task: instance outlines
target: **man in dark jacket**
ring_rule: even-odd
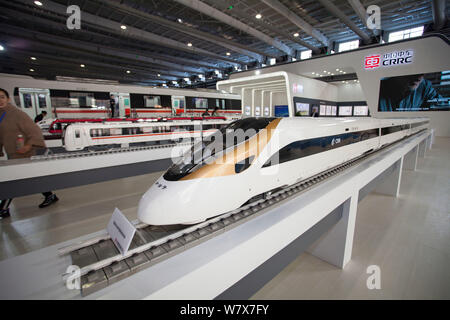
[[[44,148],[46,147],[41,130],[31,119],[27,114],[10,103],[9,93],[5,90],[0,88],[0,156],[3,156],[3,146],[9,159],[28,158],[36,154],[36,148]],[[10,216],[9,207],[12,199],[0,200],[0,219],[6,218]],[[45,200],[39,205],[39,209],[45,207],[59,200],[51,191],[43,193]]]

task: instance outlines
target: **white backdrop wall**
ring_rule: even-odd
[[[398,76],[410,74],[429,73],[450,70],[450,46],[445,40],[437,36],[431,36],[405,41],[396,42],[379,46],[370,46],[363,49],[290,63],[278,66],[273,66],[259,69],[261,74],[284,71],[298,75],[309,75],[320,70],[333,70],[337,68],[346,68],[353,69],[360,81],[361,88],[364,98],[367,102],[372,116],[377,117],[411,117],[424,116],[430,118],[431,126],[436,129],[436,136],[450,136],[450,111],[397,112],[378,112],[378,103],[380,79],[384,77]],[[390,53],[402,50],[414,50],[413,63],[405,65],[400,65],[389,67],[382,67],[370,70],[364,69],[364,58],[369,55]],[[232,74],[230,79],[252,76],[256,71],[246,71]],[[340,98],[350,94],[344,90],[340,94]],[[326,90],[322,90],[323,94],[327,94]]]

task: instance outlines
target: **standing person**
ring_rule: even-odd
[[[37,148],[45,148],[45,144],[41,130],[31,119],[27,114],[11,104],[9,94],[6,90],[0,88],[0,155],[3,156],[3,146],[9,159],[29,158],[35,154]],[[10,216],[9,207],[12,199],[0,200],[0,219],[6,218]],[[38,207],[43,208],[59,200],[51,191],[43,193],[45,199]]]
[[[42,111],[42,113],[36,116],[34,120],[35,123],[37,123],[43,120],[46,115],[47,115],[47,112],[46,111]]]
[[[206,111],[202,114],[202,117],[207,116],[209,116],[209,111],[208,113],[209,109],[207,107]]]
[[[114,95],[111,94],[110,97],[110,104],[111,114],[111,118],[114,118],[115,114],[115,111],[116,103]]]

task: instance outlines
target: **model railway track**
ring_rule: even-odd
[[[184,146],[191,146],[193,143],[175,143],[171,144],[155,145],[149,146],[145,146],[122,148],[114,148],[106,150],[92,151],[71,152],[65,153],[46,154],[38,156],[31,157],[31,161],[42,161],[57,160],[66,159],[87,157],[91,157],[101,155],[107,155],[121,153],[141,151],[150,150],[163,149]]]
[[[129,250],[125,256],[121,255],[108,235],[100,236],[58,250],[60,255],[71,254],[72,264],[80,267],[81,275],[81,294],[85,296],[99,290],[139,271],[168,258],[188,248],[198,244],[261,214],[267,209],[285,200],[298,195],[323,182],[327,179],[357,164],[387,147],[404,140],[410,136],[373,151],[369,152],[342,164],[299,182],[281,189],[263,198],[247,204],[239,208],[197,224],[189,226],[178,225],[168,226],[150,226],[142,223],[135,225],[137,230]],[[413,135],[418,135],[421,131]]]

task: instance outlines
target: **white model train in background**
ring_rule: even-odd
[[[127,85],[112,82],[96,80],[84,81],[86,79],[62,79],[58,81],[35,79],[29,76],[6,74],[0,73],[0,87],[8,91],[14,104],[29,115],[33,119],[43,111],[47,112],[46,118],[71,119],[125,117],[159,117],[182,116],[201,116],[208,107],[210,115],[214,108],[218,107],[216,115],[234,119],[240,118],[242,114],[241,99],[238,95],[210,89],[185,89]],[[117,110],[113,116],[110,110],[110,98],[113,94]]]
[[[154,225],[189,224],[196,223],[238,208],[252,199],[262,197],[282,187],[298,182],[374,150],[397,141],[427,128],[430,120],[423,118],[399,119],[348,118],[245,118],[234,122],[220,132],[225,139],[237,129],[254,129],[252,136],[218,152],[208,150],[215,142],[208,142],[195,146],[178,162],[170,167],[143,196],[138,206],[138,219],[147,224]],[[203,150],[204,157],[194,157],[196,147]]]
[[[121,121],[94,123],[74,123],[66,126],[62,134],[63,145],[67,151],[75,151],[87,148],[93,149],[117,146],[126,147],[142,144],[171,143],[185,139],[201,138],[203,136],[207,136],[228,125],[232,121],[222,117],[213,117],[209,118],[186,118],[175,120],[167,121],[159,119],[141,119],[134,121]]]

